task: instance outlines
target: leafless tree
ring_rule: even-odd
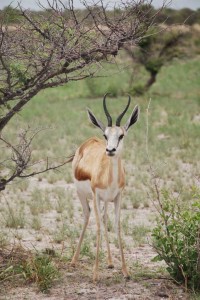
[[[64,165],[71,160],[71,156],[66,159],[62,159],[61,163],[50,162],[50,160],[48,157],[44,160],[36,161],[33,162],[31,158],[32,151],[31,148],[31,143],[38,133],[39,133],[46,128],[37,129],[33,130],[29,127],[20,131],[18,135],[18,141],[16,145],[14,145],[7,141],[2,135],[0,136],[1,148],[0,150],[3,151],[9,152],[8,159],[2,160],[0,163],[1,176],[0,177],[0,191],[4,190],[7,184],[11,182],[16,178],[26,178],[52,170],[57,169]],[[42,168],[38,169],[38,165],[42,165]],[[35,167],[35,170],[32,168]]]
[[[143,0],[121,0],[117,7],[114,7],[112,11],[108,10],[101,0],[94,2],[92,6],[88,5],[86,1],[83,1],[84,6],[84,10],[78,10],[74,8],[73,0],[69,0],[66,6],[63,1],[58,0],[48,1],[48,9],[43,8],[40,14],[25,10],[19,4],[18,8],[20,12],[20,21],[15,26],[9,27],[6,23],[6,16],[1,17],[0,32],[0,134],[11,119],[15,115],[40,91],[46,88],[58,86],[73,81],[81,80],[88,77],[92,77],[96,75],[101,61],[111,61],[127,41],[136,44],[144,37],[149,27],[153,25],[155,14],[149,14],[149,10],[152,10],[151,0],[147,1]],[[20,167],[21,153],[15,146],[10,145],[14,153],[14,158],[16,165],[16,176],[22,174]],[[30,159],[28,151],[23,160],[24,166],[26,165],[26,160]],[[1,141],[8,145],[10,144],[1,137]]]

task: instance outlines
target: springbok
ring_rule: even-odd
[[[84,216],[84,223],[77,247],[71,262],[72,267],[76,265],[79,255],[85,231],[89,222],[90,210],[88,199],[93,199],[94,210],[95,214],[97,228],[96,243],[96,257],[94,266],[93,277],[95,283],[98,279],[99,251],[100,245],[101,224],[100,213],[100,201],[104,201],[104,208],[103,221],[105,228],[105,238],[108,256],[107,260],[108,264],[108,268],[113,268],[113,264],[111,254],[107,230],[107,212],[108,202],[114,202],[115,210],[115,222],[122,264],[122,272],[125,278],[129,279],[129,274],[126,265],[123,250],[120,228],[120,208],[122,191],[125,185],[125,173],[122,164],[121,157],[123,146],[123,138],[127,133],[129,128],[137,121],[139,112],[138,105],[134,108],[130,117],[124,126],[119,126],[122,118],[128,109],[131,101],[130,95],[128,99],[128,103],[123,111],[118,117],[116,121],[116,125],[112,125],[112,119],[108,111],[106,104],[106,94],[103,99],[103,108],[109,124],[105,127],[102,122],[98,120],[92,112],[88,109],[88,115],[91,122],[102,130],[106,142],[98,138],[94,137],[88,139],[77,149],[73,158],[72,164],[74,176],[74,180],[77,190],[78,196],[82,205]]]

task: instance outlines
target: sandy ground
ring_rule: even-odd
[[[112,300],[123,299],[135,299],[140,300],[155,299],[190,299],[181,287],[174,284],[165,271],[163,271],[165,267],[163,263],[153,262],[152,259],[156,254],[150,244],[149,236],[146,237],[141,245],[133,245],[129,236],[125,236],[125,254],[131,277],[129,281],[124,281],[120,268],[119,251],[112,242],[111,247],[115,269],[107,269],[106,264],[106,255],[102,260],[100,266],[100,280],[97,285],[92,283],[92,275],[93,261],[89,258],[82,257],[76,268],[71,267],[69,262],[62,262],[60,266],[60,279],[55,281],[50,291],[46,294],[41,293],[35,284],[26,283],[20,284],[17,280],[13,283],[5,282],[1,283],[0,299],[25,300],[40,300],[47,299],[54,300],[97,299],[101,300],[106,299]],[[67,247],[65,241],[60,244],[54,244],[51,237],[47,233],[45,229],[56,225],[55,218],[57,217],[54,210],[42,215],[42,226],[41,233],[42,239],[38,241],[33,229],[19,229],[22,238],[20,242],[25,248],[41,250],[50,247],[56,249],[56,251],[64,252]],[[142,224],[151,227],[153,218],[155,214],[155,209],[151,204],[148,208],[143,207],[133,210],[133,219],[131,224]],[[55,183],[57,187],[64,187],[72,193],[74,201],[75,213],[78,222],[82,222],[80,206],[73,184],[67,184],[63,181]],[[27,193],[27,198],[30,191],[36,186],[42,190],[53,186],[44,180],[40,181],[32,177]],[[88,234],[95,231],[95,222],[93,214],[88,227]],[[129,207],[121,212],[124,217],[130,211]],[[109,213],[112,214],[112,206]],[[105,246],[103,242],[103,248],[105,251]]]

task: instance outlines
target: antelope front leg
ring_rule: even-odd
[[[115,200],[114,204],[115,206],[115,223],[118,239],[119,246],[121,258],[122,266],[122,272],[124,276],[126,279],[130,279],[130,276],[126,266],[126,264],[124,256],[123,248],[121,236],[120,219],[121,201],[121,193],[120,193]]]
[[[94,267],[93,274],[93,280],[95,284],[98,281],[99,277],[98,273],[99,265],[99,251],[100,247],[101,229],[100,212],[99,201],[98,196],[95,192],[93,201],[94,203],[94,208],[96,223],[97,228],[96,245],[96,255]]]
[[[105,233],[105,237],[107,250],[108,258],[107,257],[108,268],[114,268],[113,261],[112,263],[112,258],[110,248],[108,234],[107,218],[108,220],[107,210],[108,204],[109,203],[105,202],[104,207],[104,213],[103,218]]]

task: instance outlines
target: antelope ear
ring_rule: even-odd
[[[124,126],[124,128],[127,132],[128,130],[133,124],[137,122],[139,115],[139,107],[136,105],[132,112],[131,116],[130,117]]]
[[[91,111],[91,110],[87,108],[87,110],[88,116],[90,120],[94,125],[98,127],[104,132],[105,130],[105,125],[95,117],[95,116]]]

